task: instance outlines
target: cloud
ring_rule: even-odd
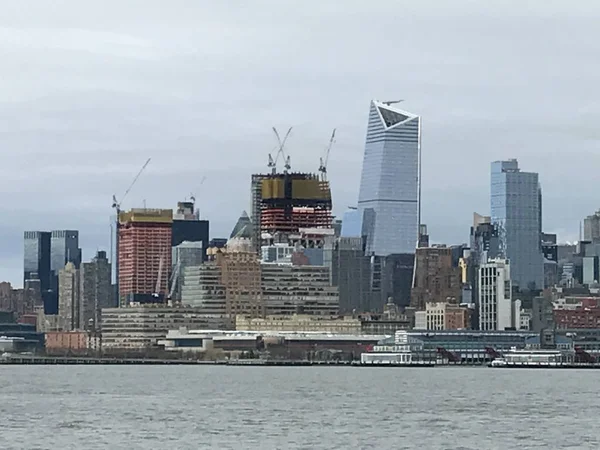
[[[245,2],[171,1],[168,8],[156,0],[107,1],[97,4],[65,0],[52,2],[24,0],[5,4],[0,19],[0,56],[3,62],[3,82],[0,86],[0,190],[3,194],[0,219],[3,254],[0,258],[0,277],[19,283],[14,266],[20,260],[23,229],[79,228],[88,258],[99,247],[107,248],[111,194],[122,194],[148,156],[153,160],[123,205],[169,207],[195,191],[204,215],[210,219],[213,237],[228,235],[242,209],[249,209],[250,173],[266,170],[267,154],[276,146],[271,127],[295,127],[288,146],[296,170],[315,170],[334,126],[338,130],[328,167],[337,215],[356,202],[370,98],[405,98],[405,107],[423,117],[423,213],[434,241],[452,243],[466,241],[473,211],[488,212],[490,160],[518,157],[524,170],[539,171],[544,191],[544,228],[576,236],[580,219],[598,208],[594,183],[598,150],[596,86],[600,71],[599,6],[594,2],[504,2],[492,4],[465,0],[448,3],[431,0],[413,3],[348,1],[342,9],[336,2]]]

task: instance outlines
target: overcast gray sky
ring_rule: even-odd
[[[579,220],[599,207],[596,182],[600,158],[600,88],[600,3],[593,1],[482,1],[259,1],[139,0],[98,2],[2,0],[0,15],[0,150],[1,154],[0,277],[21,286],[23,230],[32,229],[79,228],[86,259],[108,246],[111,194],[121,195],[148,156],[153,159],[123,206],[171,207],[194,191],[203,215],[211,220],[212,237],[227,236],[241,211],[249,208],[249,174],[266,170],[267,155],[276,144],[270,127],[295,127],[288,148],[295,170],[315,170],[333,127],[339,129],[328,167],[337,215],[356,202],[370,98],[406,100],[402,107],[423,117],[423,214],[434,242],[466,243],[473,211],[489,212],[489,162],[516,156],[524,170],[539,171],[544,194],[544,230],[559,233],[559,240],[577,239]]]

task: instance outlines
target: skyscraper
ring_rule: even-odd
[[[584,219],[583,234],[583,239],[590,242],[600,240],[600,210],[599,210]]]
[[[79,232],[76,230],[54,230],[51,232],[50,257],[50,272],[51,270],[50,282],[52,293],[52,298],[49,302],[49,313],[54,314],[58,313],[58,307],[59,301],[58,297],[59,285],[59,272],[64,269],[67,263],[72,263],[77,270],[80,267],[82,255],[79,245]]]
[[[59,271],[65,268],[65,266],[68,262],[72,262],[78,270],[81,262],[81,250],[79,247],[79,232],[75,230],[55,230],[51,232],[51,251],[50,268],[57,277]]]
[[[206,261],[206,251],[209,241],[209,220],[200,220],[198,215],[194,208],[194,202],[179,202],[177,212],[173,215],[172,234],[172,239],[171,246],[175,247],[186,241],[195,243],[202,242],[203,256]]]
[[[50,266],[51,244],[51,233],[40,231],[25,231],[24,236],[24,286],[28,280],[39,279],[40,290],[46,314],[55,314],[57,310],[52,310],[52,291]]]
[[[495,259],[481,265],[478,270],[479,299],[478,300],[479,330],[503,330],[512,326],[512,302],[511,267],[507,260]]]
[[[520,172],[517,159],[511,159],[506,161],[496,161],[491,164],[491,221],[498,227],[499,247],[499,254],[510,261],[511,279],[513,284],[522,289],[544,289],[544,279],[543,258],[541,246],[541,190],[537,173],[527,172]]]
[[[88,327],[92,318],[95,324],[99,322],[99,311],[104,308],[111,308],[116,306],[116,301],[114,300],[111,282],[111,275],[112,271],[111,264],[107,258],[106,252],[102,251],[98,251],[95,257],[90,262],[82,263],[80,271],[81,285],[80,327],[84,328]]]
[[[373,100],[371,103],[360,186],[358,208],[362,225],[362,235],[367,237],[366,252],[378,256],[386,256],[392,254],[414,254],[418,239],[420,217],[420,117],[392,106],[388,103]]]
[[[172,247],[172,210],[138,209],[133,209],[128,212],[121,212],[119,219],[118,247],[119,251],[119,265],[118,269],[119,289],[119,300],[122,305],[134,302],[146,303],[163,301],[168,291],[168,282],[171,269]],[[157,299],[154,294],[159,295]]]
[[[80,319],[81,319],[80,272],[72,262],[68,262],[63,269],[59,270],[58,275],[58,298],[59,306],[58,310],[59,320],[59,327],[64,331],[70,331],[78,329],[82,326]]]

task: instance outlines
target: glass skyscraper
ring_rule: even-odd
[[[538,174],[530,172],[520,172],[517,159],[512,159],[505,161],[496,161],[491,164],[491,221],[498,227],[499,251],[502,257],[507,258],[510,262],[510,271],[512,283],[522,289],[544,289],[544,263],[541,242],[542,225],[541,220],[541,191]]]
[[[44,305],[50,302],[51,292],[51,274],[50,267],[51,245],[51,233],[40,231],[24,231],[24,286],[27,280],[38,279],[40,284],[40,289]]]
[[[392,106],[392,104],[373,100],[371,103],[361,178],[358,206],[362,235],[366,237],[366,253],[377,256],[386,256],[392,254],[414,254],[417,247],[420,213],[420,117]]]

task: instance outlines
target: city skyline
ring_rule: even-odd
[[[261,8],[240,11],[223,5],[182,12],[177,7],[165,12],[154,2],[147,2],[144,14],[148,28],[139,26],[139,9],[119,4],[120,14],[108,14],[73,3],[68,15],[60,17],[47,4],[29,8],[22,2],[8,7],[2,17],[7,91],[0,113],[4,120],[1,144],[19,157],[7,158],[0,186],[5,194],[0,231],[3,243],[0,270],[2,278],[20,285],[23,230],[78,228],[85,261],[99,249],[109,249],[110,196],[122,193],[143,161],[150,156],[154,159],[123,207],[171,207],[194,191],[203,217],[211,220],[212,237],[228,235],[242,210],[248,210],[247,188],[249,174],[266,171],[266,155],[274,146],[270,126],[295,126],[288,145],[294,169],[315,171],[332,127],[337,127],[337,141],[332,150],[328,170],[333,192],[334,212],[340,218],[347,206],[357,202],[365,129],[365,108],[371,98],[407,98],[407,107],[423,116],[423,222],[427,224],[433,242],[467,242],[472,211],[488,214],[488,162],[515,157],[530,170],[538,172],[544,188],[544,231],[558,233],[560,241],[578,239],[579,222],[599,208],[591,194],[597,135],[594,124],[598,109],[589,95],[599,70],[585,55],[597,54],[598,40],[592,26],[600,14],[597,6],[584,11],[551,2],[523,14],[515,25],[510,6],[491,7],[457,2],[452,8],[409,5],[398,18],[395,2],[379,2],[354,14],[314,3],[311,16],[292,6],[270,9],[276,20],[262,18]],[[397,44],[403,58],[392,58],[380,49],[386,25],[404,28],[411,39]],[[554,44],[552,55],[543,52],[557,27],[569,32],[571,44]],[[295,42],[293,52],[265,41],[276,23],[283,41]],[[207,45],[206,37],[221,33],[223,24],[235,25],[216,50]],[[232,129],[228,113],[233,107],[251,118]],[[225,176],[231,183],[217,196],[210,195]],[[565,180],[578,179],[578,189],[565,189]],[[342,15],[335,33],[329,33],[334,17]],[[102,8],[110,12],[118,4],[109,2]],[[308,27],[319,31],[307,37],[303,31]],[[373,31],[370,18],[383,25]],[[22,71],[25,60],[33,70]],[[41,83],[37,73],[49,74]]]

